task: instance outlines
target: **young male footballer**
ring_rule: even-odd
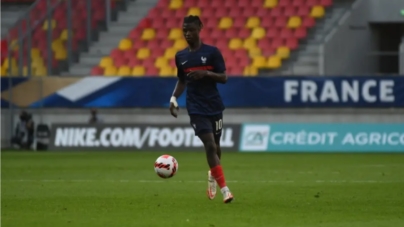
[[[208,185],[207,194],[209,199],[214,199],[216,195],[216,181],[219,186],[225,203],[229,203],[233,200],[233,196],[226,184],[225,178],[220,161],[221,156],[220,141],[223,124],[223,114],[224,106],[216,85],[218,83],[226,84],[227,80],[225,63],[221,53],[217,47],[202,43],[199,34],[203,26],[202,22],[198,16],[191,15],[184,18],[183,25],[183,34],[188,44],[188,47],[176,53],[175,60],[178,72],[177,74],[178,80],[170,101],[170,111],[172,116],[177,117],[177,112],[179,109],[176,99],[180,96],[187,86],[186,104],[187,110],[190,118],[190,122],[195,131],[195,135],[199,137],[203,143],[206,153],[207,161],[210,168],[208,172]]]

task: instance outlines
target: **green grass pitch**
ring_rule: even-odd
[[[169,227],[345,227],[395,227],[404,226],[404,154],[281,154],[259,153],[224,153],[222,162],[229,187],[236,198],[232,204],[223,204],[221,193],[212,201],[206,198],[207,163],[203,152],[175,152],[170,154],[177,158],[180,167],[177,175],[170,179],[161,179],[154,173],[153,166],[155,159],[166,152],[112,152],[2,152],[1,210],[2,226],[7,227],[152,227],[160,226]]]

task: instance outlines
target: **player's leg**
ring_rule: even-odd
[[[223,123],[223,114],[221,113],[211,118],[211,123],[214,130],[214,136],[216,147],[216,153],[218,157],[219,160],[221,160],[221,151],[220,140],[222,135]],[[224,186],[219,183],[218,183],[220,187],[224,198],[224,202],[228,203],[232,201],[233,200],[233,196],[232,194],[224,182]],[[223,178],[224,180],[224,176],[223,174]]]
[[[216,151],[217,157],[220,159],[218,160],[222,159],[222,149],[220,147],[220,138],[222,134],[220,132],[220,135],[215,135],[215,137]]]
[[[190,115],[190,123],[194,129],[196,137],[205,133],[212,133],[212,128],[211,123],[209,119],[203,116],[197,115]],[[215,178],[211,175],[211,171],[209,169],[208,174],[208,184],[207,195],[210,200],[214,199],[216,195],[216,182]],[[209,143],[204,143],[206,153],[208,161],[209,166],[215,166],[217,163],[214,157],[207,154],[214,154],[212,153],[214,152],[210,150],[215,150],[214,146],[209,146]],[[209,161],[212,160],[214,161]]]
[[[215,136],[216,151],[217,155],[220,161],[221,157],[221,152],[220,141],[220,137]]]
[[[209,198],[212,199],[211,196],[216,194],[216,188],[217,186],[215,178],[212,175],[210,169],[208,172],[208,190],[207,190]],[[219,161],[221,158],[221,150],[220,143],[221,133],[221,129],[220,131],[216,131],[214,136],[216,147],[216,153],[218,157]],[[216,121],[213,122],[213,125],[216,130]],[[214,118],[213,120],[215,120]]]
[[[208,172],[208,190],[207,190],[209,198],[212,199],[214,199],[210,197],[213,195],[213,198],[215,194],[216,196],[216,190],[217,184],[215,178],[212,176],[211,171],[210,169]],[[221,159],[221,155],[220,140],[220,134],[219,136],[215,135],[216,153],[218,157],[219,161]]]
[[[210,121],[212,126],[214,139],[216,147],[216,154],[219,160],[220,173],[221,171],[224,179],[224,176],[222,168],[220,164],[221,154],[220,139],[222,134],[223,124],[223,115],[221,112],[220,114],[210,117]],[[230,192],[224,181],[222,185],[219,181],[217,181],[224,197],[225,202],[230,202],[233,198],[232,194]],[[213,174],[212,174],[212,178],[218,178]]]
[[[205,147],[206,155],[210,169],[211,178],[212,176],[216,181],[220,188],[223,195],[224,201],[225,203],[229,203],[233,200],[233,196],[228,187],[227,186],[224,174],[219,158],[217,154],[217,148],[213,133],[206,133],[199,135],[199,136]],[[214,190],[215,194],[216,192],[216,185],[213,189],[211,184],[209,184],[208,193],[208,194]],[[214,194],[210,195],[209,194],[209,198],[214,198]]]
[[[217,154],[217,149],[214,137],[212,132],[206,132],[198,135],[198,136],[201,140],[203,142],[206,153],[206,156],[208,164],[210,168],[214,168],[216,166],[220,165],[220,160]]]
[[[214,133],[217,133],[214,121],[209,117],[197,115],[190,115],[191,123],[195,131],[195,133],[201,140],[204,145],[207,160],[210,170],[208,174],[208,195],[209,199],[213,199],[216,194],[216,181],[222,190],[223,191],[228,192],[225,197],[225,202],[230,202],[233,198],[230,192],[227,187],[217,151]]]

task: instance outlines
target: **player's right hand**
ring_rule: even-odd
[[[173,95],[170,100],[170,112],[173,117],[177,118],[179,109],[179,107],[175,97]]]

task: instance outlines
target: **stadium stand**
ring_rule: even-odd
[[[173,59],[176,51],[186,47],[180,27],[183,15],[200,15],[205,24],[202,36],[204,42],[218,46],[222,52],[226,61],[229,75],[238,75],[253,76],[257,75],[259,69],[279,69],[282,65],[282,61],[289,58],[292,52],[299,48],[299,42],[307,37],[308,30],[315,26],[316,20],[324,17],[327,8],[333,5],[333,0],[266,0],[262,1],[236,0],[221,1],[173,0],[160,0],[154,8],[150,10],[146,17],[124,38],[120,41],[117,47],[107,56],[102,57],[98,65],[93,68],[91,74],[96,75],[140,76],[147,75],[172,76],[176,74],[175,66]]]
[[[47,0],[37,0],[28,12],[29,14],[28,18],[20,20],[18,24],[22,24],[22,31],[26,34],[28,22],[33,29],[31,33],[32,41],[32,47],[30,51],[32,60],[31,61],[32,71],[34,76],[42,76],[50,74],[58,74],[64,69],[66,69],[67,49],[67,41],[68,37],[67,26],[67,6],[65,1],[50,0],[53,8],[51,24],[50,25],[46,19]],[[73,51],[76,57],[89,43],[86,43],[87,33],[85,29],[85,22],[87,17],[85,6],[85,1],[78,1],[72,1],[72,36],[73,34],[72,43]],[[93,36],[101,30],[106,16],[106,10],[104,6],[97,1],[91,1],[91,26],[92,30],[90,34]],[[48,56],[47,47],[47,33],[48,29],[52,29],[52,41],[51,45],[52,51],[52,72],[47,72],[46,65]],[[8,34],[11,44],[16,43],[18,38],[18,26],[9,27]],[[17,61],[19,53],[17,45],[14,44],[11,59],[11,66],[13,71],[17,69]],[[10,59],[8,59],[7,55],[2,53],[2,66],[1,64],[2,75],[7,75]],[[116,14],[118,0],[111,0],[111,6],[112,14]],[[24,64],[23,75],[27,75],[27,59],[24,59],[23,64]],[[8,0],[7,2],[21,3],[21,0]],[[2,45],[7,45],[6,39],[2,39]],[[26,40],[24,40],[24,51],[27,47]],[[37,26],[38,20],[40,24]]]
[[[262,72],[290,73],[290,67],[285,66],[293,61],[294,70],[303,73],[315,73],[316,69],[312,62],[317,60],[316,56],[295,58],[300,53],[310,49],[310,34],[328,20],[327,14],[333,15],[339,0],[229,0],[225,1],[209,0],[202,1],[192,0],[132,0],[124,12],[119,12],[117,5],[121,0],[111,0],[111,8],[116,22],[112,22],[107,32],[104,26],[106,14],[105,7],[92,0],[91,27],[91,39],[97,41],[89,46],[85,24],[86,14],[84,1],[73,0],[73,46],[74,64],[69,66],[66,62],[67,54],[67,26],[66,5],[65,1],[51,0],[54,6],[51,25],[46,22],[44,14],[47,0],[37,0],[34,8],[30,11],[29,18],[32,24],[41,21],[41,26],[36,26],[32,33],[31,63],[33,75],[37,76],[48,75],[88,75],[121,76],[174,76],[176,72],[174,61],[175,52],[187,45],[182,35],[181,26],[183,16],[191,14],[201,16],[204,26],[202,34],[203,42],[218,46],[222,52],[226,61],[228,75],[255,76]],[[18,48],[14,47],[11,60],[7,58],[6,54],[2,54],[2,75],[6,75],[10,64],[14,72],[17,68]],[[52,29],[52,72],[47,72],[47,29]],[[12,27],[9,32],[11,43],[15,43],[19,31]],[[27,74],[27,63],[25,59],[23,74]],[[26,20],[21,22],[26,28]],[[2,45],[8,46],[3,39]],[[2,49],[5,53],[7,48]]]

